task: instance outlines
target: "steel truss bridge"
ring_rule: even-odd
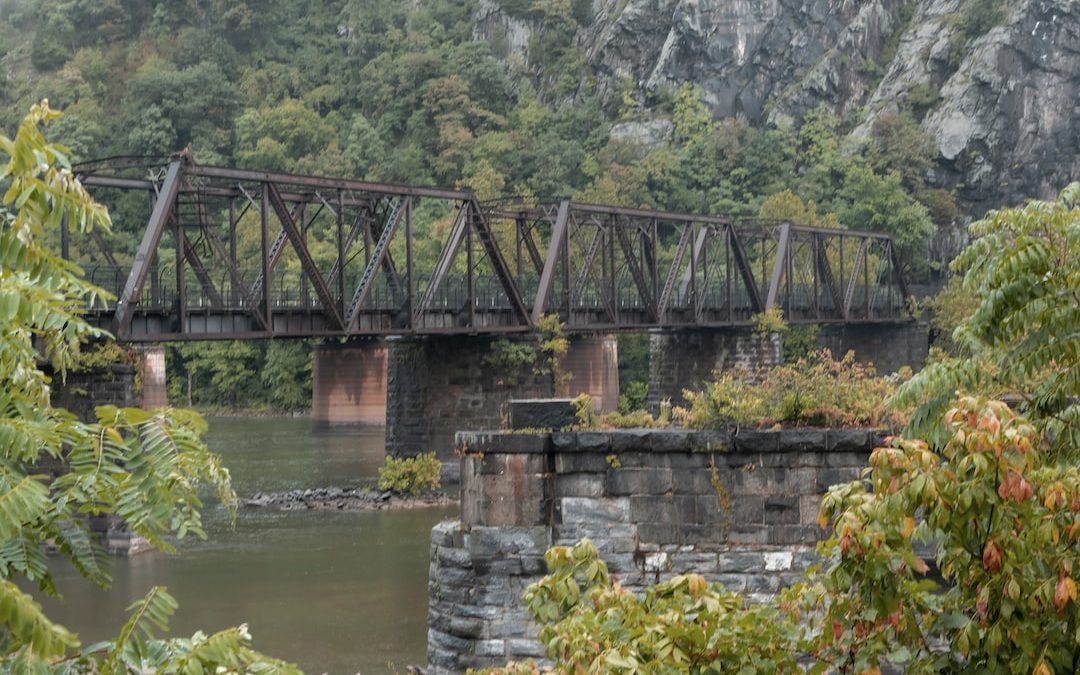
[[[88,319],[125,341],[146,341],[532,332],[543,315],[556,312],[570,332],[738,326],[752,324],[752,315],[777,307],[789,323],[885,323],[905,320],[906,287],[891,236],[873,232],[813,228],[790,222],[743,221],[721,216],[667,212],[560,200],[479,202],[472,190],[419,187],[200,165],[183,155],[169,159],[115,158],[79,164],[73,170],[96,198],[110,207],[116,229],[143,230],[137,251],[121,250],[115,234],[70,232],[65,220],[61,235],[62,256],[80,263],[90,280],[116,297],[89,310]]]

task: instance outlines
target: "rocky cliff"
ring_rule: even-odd
[[[822,104],[857,122],[852,136],[865,138],[876,116],[899,111],[913,113],[936,144],[939,158],[930,182],[954,191],[972,214],[1031,195],[1049,197],[1080,172],[1080,0],[593,0],[591,21],[583,22],[576,35],[578,47],[607,87],[631,79],[640,89],[654,90],[690,82],[700,85],[707,103],[717,117],[736,116],[755,124],[778,125],[797,123],[806,112]],[[496,0],[481,0],[476,19],[476,38],[503,40],[506,57],[528,60],[532,35],[541,27],[526,15],[510,16]]]

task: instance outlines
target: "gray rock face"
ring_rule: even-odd
[[[921,124],[936,142],[940,158],[930,182],[955,191],[970,213],[1020,201],[1026,196],[1051,197],[1080,172],[1080,3],[1075,0],[1012,0],[1003,3],[1005,19],[981,36],[967,35],[961,24],[966,0],[593,0],[594,22],[578,30],[578,45],[607,87],[629,78],[642,88],[657,89],[692,82],[701,86],[707,103],[717,117],[737,116],[753,124],[784,125],[823,103],[839,114],[857,113],[863,120],[852,135],[865,138],[877,116],[904,108],[914,93],[930,106]],[[499,41],[503,57],[528,61],[529,38],[537,28],[529,20],[506,16],[495,0],[480,0],[475,37]],[[615,137],[648,146],[658,142],[657,128],[623,124],[613,127]]]

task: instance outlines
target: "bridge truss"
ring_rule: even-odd
[[[528,203],[516,199],[481,204],[471,190],[430,188],[199,165],[182,156],[165,161],[118,157],[78,165],[75,172],[96,198],[110,207],[116,230],[142,231],[137,250],[125,250],[115,236],[62,231],[61,254],[80,263],[91,280],[116,298],[89,311],[89,319],[126,341],[530,332],[544,314],[557,313],[571,332],[748,325],[755,314],[776,307],[790,323],[858,323],[905,321],[906,288],[891,237],[881,233],[813,228],[789,222],[751,222],[722,217],[580,203],[565,199]]]

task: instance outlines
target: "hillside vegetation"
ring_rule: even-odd
[[[936,227],[953,225],[959,214],[952,194],[926,183],[935,160],[934,144],[917,122],[923,111],[911,106],[876,118],[863,142],[850,135],[859,118],[833,115],[834,106],[819,105],[798,119],[753,126],[740,117],[719,117],[707,91],[691,82],[636,86],[631,79],[615,80],[588,56],[580,36],[595,20],[587,3],[550,0],[507,3],[499,10],[530,25],[527,60],[513,54],[505,34],[483,39],[477,24],[480,8],[475,0],[311,0],[304,2],[277,0],[8,0],[0,4],[0,50],[6,82],[0,93],[0,120],[9,130],[40,97],[66,113],[52,132],[81,159],[114,155],[166,155],[188,147],[199,162],[397,182],[470,186],[485,200],[501,195],[560,196],[632,206],[798,220],[812,224],[893,232],[915,279],[941,269],[926,252]],[[238,345],[194,346],[171,352],[174,396],[193,382],[195,404],[300,406],[305,399],[310,368],[290,366],[285,376],[264,373],[262,381],[223,371],[218,351],[227,350],[241,373],[265,368],[271,350],[304,361],[303,348]],[[144,207],[114,209],[113,246],[131,256],[144,223]]]

